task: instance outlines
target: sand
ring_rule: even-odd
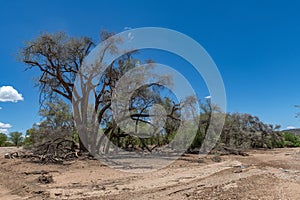
[[[157,199],[161,200],[170,199],[250,199],[280,199],[284,200],[289,199],[300,199],[300,148],[279,149],[267,150],[252,150],[248,152],[250,156],[243,157],[234,155],[221,156],[221,162],[213,162],[214,155],[210,155],[200,160],[198,155],[187,154],[163,169],[152,172],[144,173],[131,173],[137,171],[141,172],[145,169],[130,169],[126,171],[116,170],[104,165],[96,160],[79,160],[68,162],[63,165],[47,165],[34,163],[21,159],[4,159],[4,153],[18,151],[21,149],[0,147],[0,199],[7,200],[32,199],[112,199]],[[54,182],[49,184],[42,184],[37,181],[39,174],[33,174],[25,175],[28,173],[42,170],[46,171],[53,176]]]

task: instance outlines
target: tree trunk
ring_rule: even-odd
[[[81,153],[85,153],[89,151],[88,150],[84,144],[80,137],[79,138],[79,148]]]

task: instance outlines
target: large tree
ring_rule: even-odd
[[[36,68],[41,72],[38,81],[41,93],[40,100],[42,106],[44,101],[49,101],[58,96],[63,97],[73,105],[74,118],[76,123],[76,127],[80,135],[79,139],[80,149],[83,151],[89,150],[93,153],[99,150],[101,144],[108,142],[103,139],[107,136],[110,139],[124,137],[131,137],[122,131],[113,117],[112,102],[113,91],[122,76],[127,72],[135,68],[140,61],[133,58],[134,52],[128,52],[110,63],[106,63],[105,56],[114,54],[118,52],[117,44],[122,42],[122,38],[111,38],[112,33],[102,32],[101,39],[103,46],[102,50],[97,52],[95,62],[85,65],[86,58],[94,46],[94,42],[90,38],[84,37],[77,38],[69,37],[64,33],[46,34],[42,34],[33,41],[27,42],[21,53],[22,61],[28,65],[29,69]],[[125,114],[121,120],[125,121],[129,119],[136,121],[136,126],[143,123],[152,126],[149,113],[151,106],[162,101],[164,92],[158,92],[165,89],[161,85],[169,81],[170,77],[158,77],[152,84],[145,84],[134,92],[129,104],[125,106],[131,111]],[[143,70],[137,71],[135,79],[122,85],[129,88],[132,83],[137,85],[149,76],[153,79],[152,74],[147,71],[150,67]],[[169,109],[168,117],[174,120],[179,120],[174,108],[178,106],[180,102],[175,102],[172,109]],[[99,136],[99,124],[104,133]],[[139,140],[143,142],[143,138],[137,136]],[[147,61],[147,62],[150,66],[152,62]],[[105,149],[109,148],[108,144]]]
[[[39,37],[32,41],[26,43],[25,47],[21,51],[21,60],[28,65],[30,70],[32,68],[37,68],[41,73],[38,80],[38,84],[40,89],[40,100],[41,106],[45,102],[50,101],[58,96],[64,97],[67,101],[72,102],[74,81],[76,76],[83,64],[83,60],[89,53],[93,45],[93,41],[89,38],[85,37],[77,38],[70,38],[65,33],[45,34],[40,35]],[[85,150],[84,146],[80,139],[80,144],[81,150]]]

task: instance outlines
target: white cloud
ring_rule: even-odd
[[[0,107],[0,110],[2,110],[2,107]]]
[[[9,133],[8,129],[1,129],[0,127],[0,133],[8,134]]]
[[[211,99],[211,96],[206,96],[205,99]]]
[[[292,126],[287,126],[286,129],[296,129],[296,127]]]
[[[9,133],[8,129],[12,127],[10,124],[7,124],[0,122],[0,133],[8,134]]]
[[[0,128],[7,129],[11,128],[12,126],[9,124],[7,124],[0,122]]]
[[[23,100],[24,100],[23,96],[16,90],[11,86],[3,86],[1,87],[0,88],[0,102],[17,102]]]

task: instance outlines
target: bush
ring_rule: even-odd
[[[284,146],[287,147],[300,147],[300,136],[293,133],[287,132],[286,131],[283,135],[284,139]]]
[[[0,146],[6,146],[6,145],[8,138],[6,134],[2,133],[0,133]]]
[[[7,141],[6,141],[3,146],[6,147],[14,146],[11,142]]]

